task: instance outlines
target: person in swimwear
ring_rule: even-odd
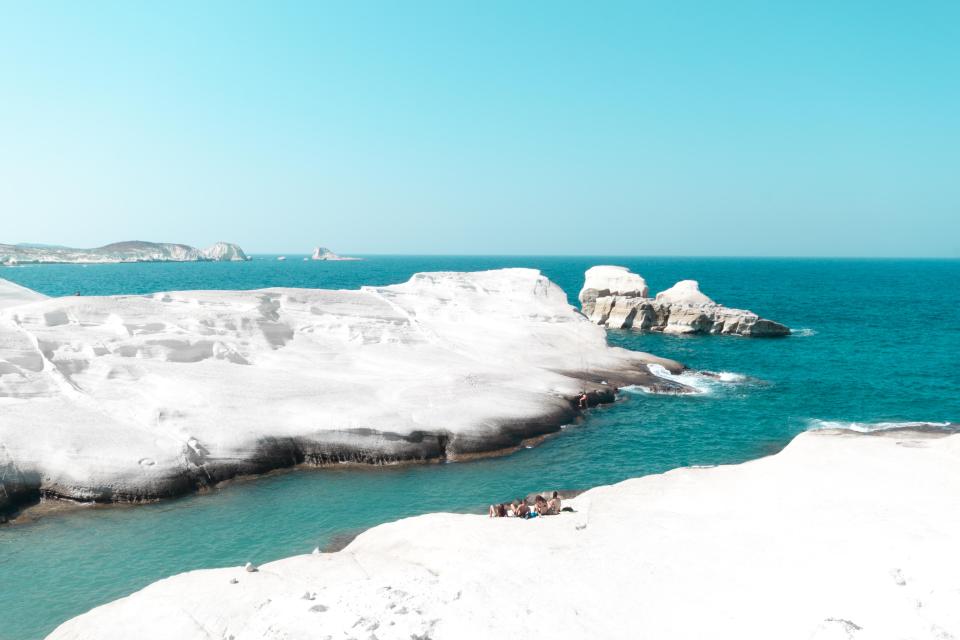
[[[554,491],[551,499],[547,503],[548,512],[547,515],[558,515],[561,511],[561,500],[558,492]]]
[[[588,408],[588,397],[586,392],[583,390],[578,398],[578,406],[580,409],[584,409]]]
[[[533,507],[533,511],[538,515],[547,515],[548,511],[548,507],[546,499],[542,495],[537,495],[535,499],[535,503]]]
[[[498,504],[494,504],[489,506],[488,513],[489,517],[506,517],[507,513],[507,509],[505,504],[500,503]]]

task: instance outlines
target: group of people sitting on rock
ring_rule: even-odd
[[[523,498],[518,498],[511,503],[502,503],[490,505],[488,512],[490,517],[515,517],[527,519],[542,516],[557,515],[562,511],[573,511],[569,507],[562,508],[559,493],[555,490],[549,500],[541,495],[536,495],[532,506]]]

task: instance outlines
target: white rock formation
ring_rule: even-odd
[[[202,251],[203,256],[208,260],[219,261],[246,261],[250,259],[238,245],[224,242],[218,242]]]
[[[620,295],[635,297],[648,297],[648,287],[645,281],[640,275],[630,272],[627,268],[618,266],[601,265],[592,267],[585,272],[585,281],[581,293],[581,299],[588,291],[595,291],[597,296]]]
[[[622,296],[644,298],[648,297],[648,288],[644,279],[639,274],[634,274],[624,267],[607,265],[598,265],[586,270],[584,284],[579,293],[579,298],[583,312],[589,317],[591,316],[597,299],[601,297]]]
[[[205,639],[401,638],[466,639],[504,638],[549,639],[719,638],[804,640],[913,638],[935,640],[960,637],[960,576],[955,559],[960,532],[960,435],[940,436],[901,432],[870,436],[833,432],[803,433],[780,454],[740,465],[676,470],[589,491],[568,502],[577,512],[525,521],[438,513],[371,528],[338,553],[298,556],[262,565],[251,575],[240,567],[195,571],[174,576],[62,624],[48,640]]]
[[[93,249],[79,249],[55,246],[31,245],[14,245],[0,244],[0,264],[61,263],[95,263],[175,261],[239,261],[248,259],[240,247],[234,244],[220,242],[204,250],[181,244],[130,241],[115,243]]]
[[[328,261],[351,261],[360,260],[360,258],[340,256],[329,249],[324,247],[316,247],[311,256],[311,260]]]
[[[0,310],[9,307],[21,305],[28,303],[47,299],[47,296],[34,291],[17,284],[4,279],[0,279]]]
[[[38,494],[102,501],[142,500],[177,494],[241,473],[252,473],[303,462],[321,464],[349,461],[378,463],[458,457],[517,446],[523,439],[554,431],[576,416],[574,397],[587,388],[592,402],[613,400],[615,386],[637,384],[665,392],[691,392],[684,384],[652,375],[646,364],[657,363],[679,373],[681,364],[606,345],[605,334],[570,307],[563,291],[535,270],[510,269],[475,273],[422,273],[399,285],[344,291],[292,289],[174,292],[142,296],[72,297],[28,301],[30,295],[10,286],[25,303],[0,309],[0,509]]]
[[[660,304],[673,305],[717,305],[714,301],[700,291],[698,282],[694,280],[681,280],[671,287],[657,294],[655,298],[656,302]]]
[[[579,296],[583,313],[596,324],[623,329],[633,328],[640,330],[679,334],[697,333],[724,334],[758,337],[785,336],[791,332],[786,326],[760,317],[751,311],[725,307],[715,302],[700,291],[698,283],[693,280],[684,280],[649,299],[645,280],[622,267],[602,266],[589,269],[585,275],[585,284]]]

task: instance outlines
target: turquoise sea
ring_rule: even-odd
[[[742,382],[710,385],[705,394],[690,398],[624,393],[620,402],[591,411],[583,420],[537,446],[506,457],[462,463],[370,469],[327,469],[279,473],[255,480],[227,484],[209,493],[138,507],[87,507],[24,524],[0,526],[0,640],[40,639],[62,621],[174,573],[199,568],[264,562],[325,546],[341,536],[396,518],[437,510],[483,513],[487,503],[551,488],[585,488],[686,465],[733,464],[779,451],[795,434],[828,421],[865,423],[960,420],[960,260],[740,259],[601,257],[408,257],[368,256],[361,262],[306,262],[298,255],[281,262],[269,255],[245,263],[216,263],[28,266],[0,269],[0,276],[50,295],[97,295],[205,288],[244,289],[274,286],[344,288],[401,282],[417,271],[487,269],[512,266],[538,267],[575,300],[585,269],[596,264],[621,264],[644,276],[654,292],[685,278],[698,279],[704,292],[723,304],[751,309],[797,330],[789,338],[765,340],[728,337],[674,337],[610,331],[609,342],[678,359],[695,368],[743,374]]]

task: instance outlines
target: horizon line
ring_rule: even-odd
[[[900,260],[905,259],[930,260],[960,260],[960,252],[956,255],[934,255],[928,256],[912,255],[753,255],[717,254],[633,254],[553,253],[399,253],[353,252],[347,251],[339,254],[345,256],[392,257],[437,257],[540,258],[675,258],[752,259],[842,259]],[[249,256],[308,256],[312,253],[284,252],[245,252]]]

